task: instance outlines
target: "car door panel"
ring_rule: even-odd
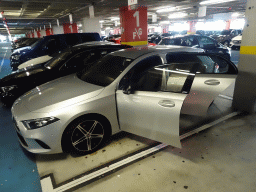
[[[177,147],[181,148],[179,136],[179,121],[181,108],[184,100],[187,94],[176,93],[162,92],[157,92],[137,91],[133,94],[124,94],[122,90],[119,90],[116,92],[117,106],[120,126],[121,130],[154,140],[168,144]]]
[[[231,85],[234,83],[237,75],[227,74],[196,74],[190,92],[185,99],[182,108],[181,113],[184,114],[196,115],[201,116],[205,116],[210,105],[214,100],[214,99]]]

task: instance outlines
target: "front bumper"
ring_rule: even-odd
[[[22,122],[18,121],[13,116],[13,122],[20,144],[28,151],[32,153],[45,154],[52,154],[64,152],[62,151],[61,142],[61,138],[60,131],[57,131],[60,126],[60,122],[58,121],[47,126],[42,127],[37,129],[31,130],[26,129]]]

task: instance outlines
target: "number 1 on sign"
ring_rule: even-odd
[[[137,27],[141,26],[139,24],[139,11],[136,11],[133,15],[133,17],[136,17],[136,21]]]
[[[71,33],[73,33],[72,25],[69,25],[70,30],[71,28]]]

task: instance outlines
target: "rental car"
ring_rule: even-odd
[[[92,64],[94,62],[110,52],[125,48],[129,48],[132,46],[121,45],[108,42],[90,42],[74,46],[54,55],[52,59],[45,64],[36,65],[32,67],[28,67],[17,71],[0,79],[0,91],[1,95],[0,97],[2,101],[5,105],[10,105],[20,96],[31,89],[39,85],[60,77],[71,74],[83,69],[88,69]]]
[[[30,46],[23,47],[19,49],[16,49],[12,54],[10,58],[10,65],[13,71],[17,70],[19,65],[29,60],[36,58],[36,60],[32,60],[34,64],[41,63],[45,62],[51,59],[53,57],[51,55],[55,53],[63,50],[68,47],[86,42],[93,41],[100,41],[101,39],[99,34],[97,33],[74,33],[70,34],[62,34],[46,36],[44,37],[39,41]]]
[[[11,109],[14,123],[21,145],[30,152],[47,154],[65,152],[84,154],[95,151],[100,148],[106,139],[111,135],[121,131],[125,131],[177,147],[181,147],[179,131],[179,119],[181,114],[205,115],[211,103],[217,96],[234,82],[237,75],[237,68],[233,63],[217,55],[205,53],[200,49],[178,46],[154,46],[149,47],[125,49],[113,52],[105,56],[87,71],[83,71],[57,79],[39,86],[23,95],[15,101]]]
[[[197,35],[185,35],[172,38],[164,38],[160,41],[159,45],[178,45],[204,49],[205,52],[218,54],[221,55],[227,59],[230,60],[231,56],[231,52],[230,48],[228,48],[219,43],[215,40],[209,37],[203,35],[199,35],[195,34]]]

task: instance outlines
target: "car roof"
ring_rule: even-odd
[[[89,42],[86,42],[81,44],[75,45],[72,47],[72,51],[74,51],[82,49],[99,48],[113,48],[117,47],[124,48],[131,48],[132,46],[127,45],[123,45],[111,42],[97,41],[93,41]]]
[[[152,53],[160,54],[173,53],[192,52],[196,53],[200,52],[204,52],[204,50],[202,49],[187,47],[183,46],[167,45],[158,45],[156,46],[135,47],[131,48],[117,51],[110,53],[111,55],[116,56],[127,57],[125,58],[135,59],[145,54]]]

